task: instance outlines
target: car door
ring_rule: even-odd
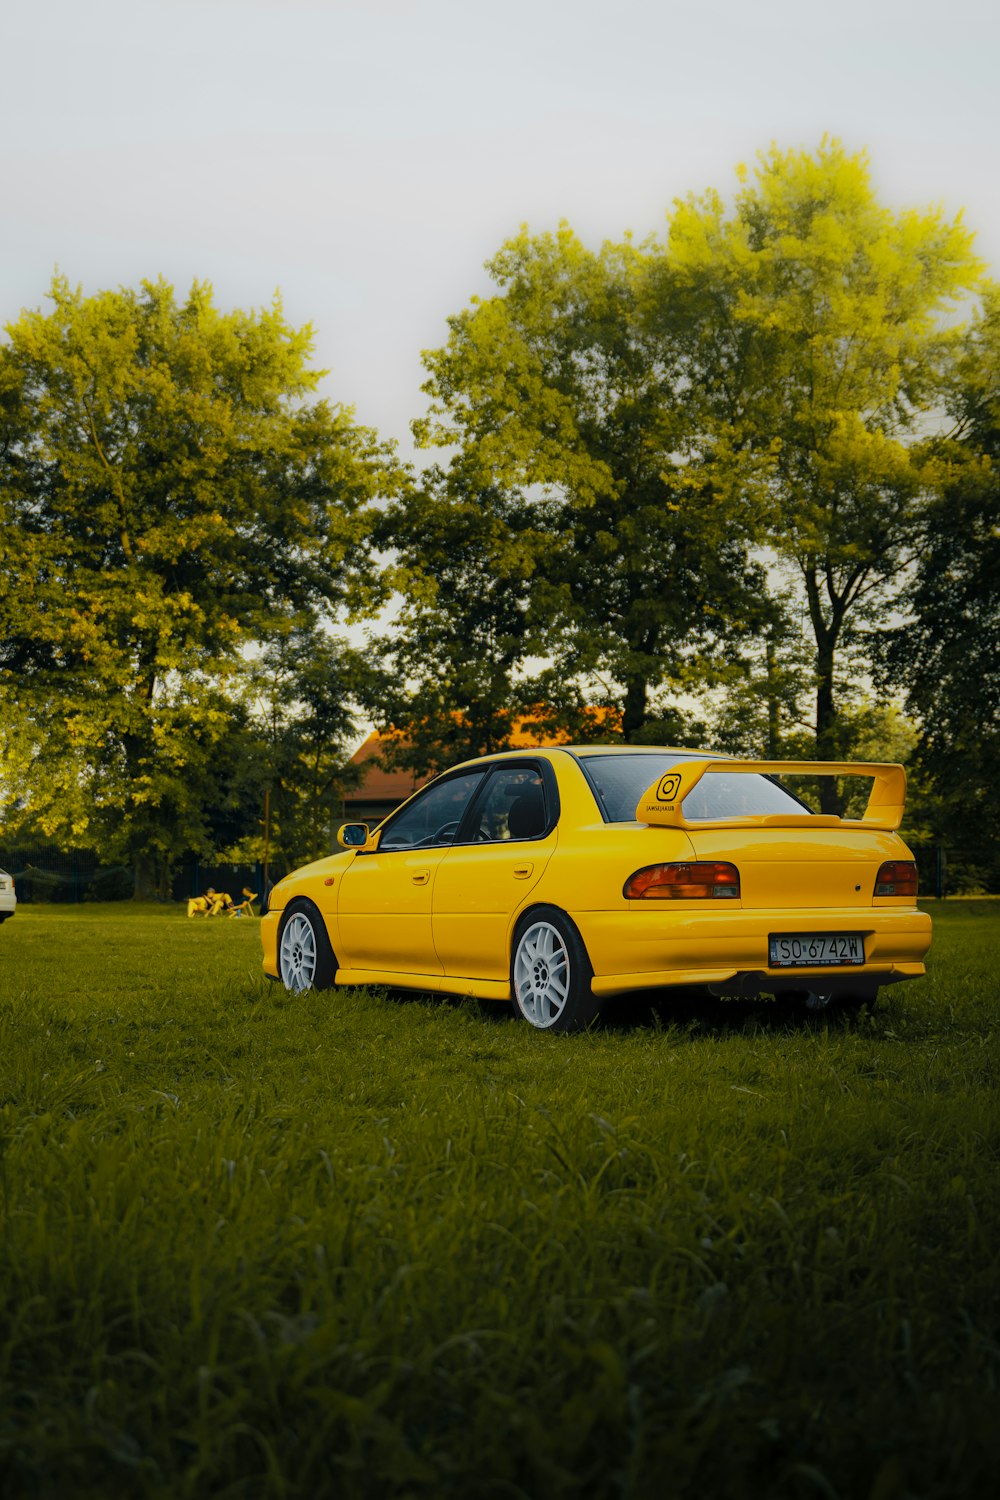
[[[467,815],[461,833],[462,842],[443,851],[434,882],[432,906],[434,944],[444,975],[502,980],[508,977],[507,938],[511,917],[537,883],[556,845],[558,805],[555,777],[547,763],[521,762],[496,767]]]
[[[481,770],[444,777],[417,794],[383,825],[377,849],[359,852],[340,880],[337,906],[339,930],[337,955],[340,968],[413,974],[440,975],[443,969],[434,949],[431,918],[432,893],[438,868],[485,773]]]

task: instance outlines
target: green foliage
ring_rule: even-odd
[[[542,544],[533,507],[515,493],[475,486],[455,464],[446,474],[436,467],[385,511],[376,538],[392,549],[395,560],[389,576],[403,600],[391,634],[380,643],[380,670],[370,678],[366,707],[380,730],[397,732],[388,742],[392,762],[422,772],[441,770],[461,760],[507,748],[519,718],[531,704],[533,692],[523,673],[532,646],[527,616],[536,562]]]
[[[954,837],[974,825],[979,838],[1000,841],[1000,816],[995,789],[1000,779],[1000,476],[1000,289],[989,288],[981,315],[971,327],[953,377],[949,404],[956,426],[946,442],[933,444],[934,455],[948,466],[945,485],[927,515],[922,553],[907,599],[907,623],[884,634],[883,676],[906,686],[909,706],[923,722],[918,764],[935,797],[929,820],[937,834]]]
[[[626,241],[591,253],[564,224],[556,235],[520,235],[507,242],[488,267],[499,292],[451,318],[448,345],[425,355],[432,415],[414,429],[425,442],[458,445],[461,470],[484,490],[500,490],[514,507],[532,501],[536,530],[527,624],[559,683],[585,683],[596,702],[619,710],[624,737],[632,740],[661,708],[654,697],[661,686],[680,682],[695,656],[715,650],[733,632],[736,618],[752,621],[761,578],[745,556],[751,507],[723,453],[703,449],[683,396],[685,343],[664,334],[652,252]]]
[[[771,587],[759,635],[736,644],[725,666],[717,673],[719,694],[711,712],[705,742],[729,754],[775,759],[790,755],[811,756],[813,746],[806,730],[807,721],[804,703],[813,680],[808,650],[791,593],[779,593]]]
[[[8,563],[0,587],[0,686],[6,714],[32,725],[32,759],[6,793],[8,823],[21,819],[47,837],[102,846],[138,861],[141,885],[163,887],[172,851],[209,851],[209,808],[219,807],[220,765],[237,757],[232,688],[243,670],[246,648],[286,628],[290,619],[312,620],[372,596],[365,560],[372,503],[390,473],[388,454],[346,412],[314,398],[319,373],[309,368],[311,332],[286,325],[278,302],[260,313],[219,312],[208,286],[196,283],[183,303],[163,281],[88,297],[57,276],[50,290],[52,310],[22,313],[0,354],[0,543]]]
[[[320,852],[347,785],[346,752],[359,704],[396,739],[395,760],[421,772],[509,745],[525,720],[545,735],[711,745],[739,753],[845,756],[908,739],[902,720],[865,698],[874,655],[885,691],[902,686],[924,730],[914,780],[916,825],[941,835],[969,817],[993,839],[1000,730],[997,459],[1000,296],[988,290],[982,317],[964,334],[955,312],[982,275],[968,230],[941,210],[896,212],[878,201],[866,159],[826,138],[816,152],[770,148],[729,205],[714,191],[675,204],[665,240],[585,247],[565,223],[555,234],[513,236],[488,265],[495,289],[450,319],[447,344],[424,355],[431,405],[417,438],[452,450],[447,464],[413,482],[349,411],[318,399],[309,328],[288,327],[278,302],[258,312],[219,312],[205,284],[181,301],[164,281],[87,297],[56,276],[49,310],[22,313],[0,351],[0,807],[6,834],[93,848],[134,865],[139,891],[164,890],[175,858],[253,847],[269,786],[279,855],[292,863]],[[394,586],[403,601],[387,636],[354,653],[334,635],[340,617],[373,615]],[[848,806],[831,783],[819,789],[824,811]],[[932,436],[946,410],[956,423],[948,437]]]
[[[981,270],[961,219],[949,220],[941,210],[893,212],[877,201],[865,155],[850,155],[836,142],[826,140],[815,154],[774,149],[762,157],[752,181],[746,176],[732,212],[714,192],[678,205],[671,221],[665,274],[671,300],[685,288],[698,336],[691,361],[707,373],[701,384],[704,421],[737,453],[751,452],[767,460],[764,539],[789,565],[805,598],[815,642],[816,748],[821,755],[837,755],[836,671],[838,651],[857,642],[857,632],[890,609],[895,586],[916,553],[923,507],[940,474],[927,449],[912,440],[941,393],[944,376],[961,334],[952,316],[955,302],[975,286]]]
[[[990,1493],[1000,1460],[996,1420],[998,1279],[998,930],[996,902],[938,904],[931,976],[887,994],[880,1009],[857,1024],[794,1021],[776,1005],[728,1003],[569,1039],[540,1036],[475,1003],[345,992],[289,997],[260,978],[256,922],[197,923],[147,908],[20,913],[1,932],[0,1037],[2,1159],[0,1305],[6,1378],[0,1390],[0,1460],[6,1493],[160,1497],[220,1495],[385,1497],[623,1496],[798,1500],[817,1494],[973,1500]]]
[[[270,860],[288,869],[330,853],[330,824],[339,816],[344,793],[357,783],[358,771],[349,764],[348,749],[357,729],[357,701],[369,691],[371,672],[361,655],[324,630],[301,625],[275,636],[247,666],[242,690],[251,728],[256,762],[251,775],[241,779],[256,786],[256,817],[243,825],[252,826],[263,810],[265,789],[270,791]],[[255,837],[237,841],[229,855],[261,860],[265,857],[263,821]]]
[[[509,535],[525,554],[517,577],[518,651],[549,658],[554,681],[620,712],[625,739],[647,738],[646,726],[678,711],[671,694],[705,685],[730,689],[717,724],[722,743],[763,742],[774,751],[799,729],[806,692],[815,692],[813,754],[846,754],[851,686],[868,661],[870,628],[882,622],[921,543],[923,517],[943,473],[940,457],[917,437],[945,388],[961,336],[953,311],[981,274],[967,229],[938,210],[894,212],[877,201],[866,159],[826,139],[815,153],[771,148],[729,208],[715,192],[676,205],[664,245],[624,243],[589,252],[565,224],[556,235],[518,234],[488,265],[498,291],[450,319],[448,345],[425,355],[432,411],[415,429],[424,442],[454,445],[469,493],[492,493],[521,516],[529,503],[535,523]],[[462,689],[446,671],[437,673],[440,706],[462,710]],[[814,643],[808,666],[798,643],[797,606],[807,618]],[[759,551],[769,552],[786,582],[769,591]],[[427,642],[410,615],[401,624],[412,636],[398,660]],[[444,592],[435,607],[443,627],[450,601]]]

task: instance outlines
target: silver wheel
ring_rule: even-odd
[[[519,938],[513,964],[513,977],[517,1000],[522,1014],[533,1026],[543,1029],[553,1026],[564,1012],[570,992],[570,956],[566,943],[557,928],[547,921],[537,921],[525,929]]]
[[[317,963],[317,942],[313,925],[303,913],[297,912],[288,919],[281,937],[279,953],[279,972],[286,989],[298,993],[312,988],[316,977]]]

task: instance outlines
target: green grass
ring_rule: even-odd
[[[259,977],[258,925],[122,907],[24,908],[0,932],[0,1036],[3,1227],[0,1242],[0,1478],[6,1496],[489,1497],[770,1497],[958,1500],[991,1494],[1000,1469],[1000,1244],[998,1046],[1000,901],[940,904],[929,978],[888,992],[873,1017],[798,1022],[774,1005],[719,1003],[670,1026],[662,1012],[581,1037],[551,1038],[510,1022],[503,1008],[355,991],[292,999]]]

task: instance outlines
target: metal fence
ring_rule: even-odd
[[[135,894],[132,870],[123,865],[102,863],[96,853],[84,851],[62,851],[49,847],[26,848],[0,845],[0,866],[14,876],[19,902],[73,903],[130,899]],[[918,866],[920,891],[923,896],[953,896],[990,893],[1000,895],[1000,849],[996,845],[982,846],[910,842]],[[171,900],[179,902],[204,894],[209,887],[230,893],[237,902],[245,888],[260,896],[264,889],[264,873],[261,863],[188,863],[178,867],[171,883]],[[285,868],[271,865],[268,873],[271,884],[285,873]]]
[[[0,845],[0,866],[13,876],[19,903],[77,903],[131,899],[134,894],[133,871],[125,865],[102,863],[95,853],[84,851],[63,851],[49,847],[13,847]],[[264,891],[264,871],[261,863],[189,863],[177,867],[171,883],[170,899],[179,902],[204,894],[209,887],[229,893],[237,903],[245,888],[259,896]],[[271,884],[283,873],[283,869],[271,866],[268,873]]]
[[[908,841],[918,868],[920,895],[940,897],[982,894],[1000,894],[1000,849],[995,845],[956,845],[941,843],[920,843]]]

